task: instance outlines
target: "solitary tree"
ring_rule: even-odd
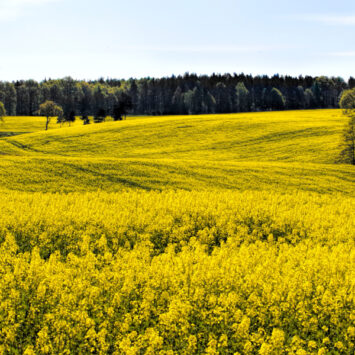
[[[83,122],[84,125],[90,124],[90,122],[89,118],[87,114],[83,114],[80,118]]]
[[[62,117],[63,115],[63,111],[61,107],[57,105],[52,101],[46,101],[45,103],[41,104],[39,110],[39,114],[45,116],[46,118],[46,126],[45,130],[48,130],[48,126],[52,117]]]
[[[75,113],[74,111],[70,111],[70,112],[68,116],[67,118],[66,116],[66,120],[69,124],[70,127],[71,123],[74,123],[76,119]]]
[[[114,121],[122,120],[123,118],[122,119],[123,114],[122,109],[120,104],[118,104],[113,107],[112,116]]]
[[[63,123],[64,124],[66,120],[64,114],[60,115],[58,115],[57,118],[57,124],[60,124],[61,128]]]
[[[64,113],[62,114],[57,116],[57,123],[61,125],[59,126],[62,127],[63,123],[67,122],[66,121]]]
[[[75,122],[76,118],[74,110],[69,112],[64,114],[57,117],[57,123],[62,125],[62,124],[66,123],[70,126],[72,122]]]
[[[0,104],[0,119],[1,123],[3,121],[3,117],[6,116],[6,111],[3,103],[1,101]]]
[[[355,166],[355,88],[351,90],[346,90],[343,94],[340,101],[340,106],[343,110],[344,114],[349,117],[349,121],[345,128],[343,132],[343,138],[341,144],[342,149],[340,155],[340,161],[345,163],[349,163]]]
[[[94,122],[96,123],[100,123],[104,121],[105,121],[107,114],[106,116],[106,111],[102,108],[100,108],[96,113],[94,117]]]

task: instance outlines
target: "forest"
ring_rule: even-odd
[[[101,114],[111,115],[116,111],[136,115],[162,115],[249,112],[276,110],[286,110],[328,108],[337,108],[340,96],[344,89],[355,88],[355,79],[351,77],[347,82],[339,77],[320,77],[302,76],[296,77],[275,75],[271,77],[267,76],[256,76],[240,74],[227,74],[199,75],[186,73],[182,76],[174,76],[157,79],[149,78],[121,80],[115,79],[101,79],[93,81],[74,80],[70,77],[59,79],[46,79],[40,82],[32,80],[7,82],[0,82],[0,101],[4,103],[7,114],[11,116],[30,116],[37,115],[40,105],[48,100],[52,101],[61,106],[66,117],[74,114],[83,116],[90,115],[96,115],[100,110]]]

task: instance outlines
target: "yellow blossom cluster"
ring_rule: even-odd
[[[283,194],[268,192],[198,192],[168,191],[162,192],[127,191],[118,193],[56,194],[7,193],[0,198],[0,353],[9,354],[199,354],[353,354],[355,346],[355,238],[354,199],[341,196],[324,196],[308,193]]]

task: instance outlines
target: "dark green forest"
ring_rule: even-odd
[[[221,113],[324,108],[337,108],[341,94],[343,90],[355,87],[355,78],[350,78],[347,82],[339,77],[318,77],[304,76],[296,77],[275,75],[271,77],[267,76],[254,76],[241,74],[207,75],[186,74],[182,76],[175,76],[156,79],[150,78],[122,80],[112,79],[101,79],[93,81],[75,80],[69,77],[54,80],[48,79],[39,82],[32,80],[8,82],[0,82],[0,99],[4,104],[8,115],[20,115],[29,116],[38,114],[39,106],[47,100],[53,101],[62,107],[66,118],[73,114],[82,116],[102,114],[108,115],[129,113],[135,115],[163,115]]]

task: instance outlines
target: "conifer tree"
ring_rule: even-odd
[[[102,108],[100,109],[96,112],[96,113],[94,117],[94,122],[96,123],[100,123],[104,121],[105,121],[106,117],[106,111]]]

